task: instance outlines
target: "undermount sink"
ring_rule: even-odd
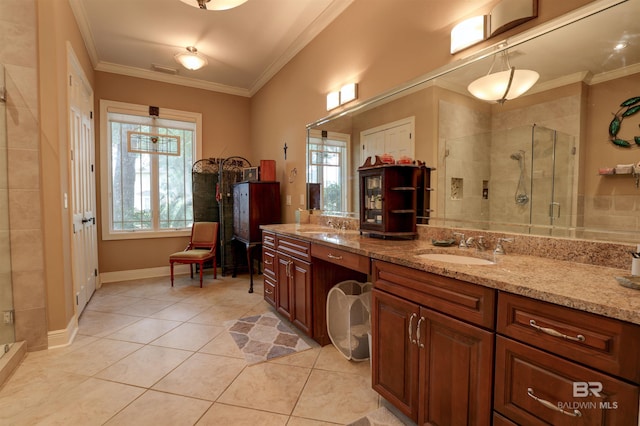
[[[486,259],[478,258],[470,256],[450,254],[438,253],[428,253],[426,254],[418,255],[419,258],[430,260],[452,263],[458,264],[471,265],[492,265],[496,263]]]

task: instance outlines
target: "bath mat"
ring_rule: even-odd
[[[385,407],[380,408],[353,422],[348,424],[348,426],[404,426],[404,423],[397,418],[394,414]]]
[[[225,326],[239,348],[243,353],[248,364],[253,364],[312,348],[274,314],[269,311],[263,314],[224,322]]]

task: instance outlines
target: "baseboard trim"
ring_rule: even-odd
[[[127,281],[139,279],[163,277],[170,277],[170,268],[168,265],[163,267],[149,268],[132,270],[108,272],[100,273],[100,280],[101,284],[113,282]],[[189,273],[189,265],[175,265],[174,270],[174,275],[181,275]]]
[[[70,345],[73,341],[78,331],[78,319],[75,314],[68,323],[66,328],[61,330],[48,331],[48,349],[58,348],[63,347]]]

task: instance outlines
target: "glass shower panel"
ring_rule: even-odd
[[[532,189],[532,212],[531,221],[533,233],[546,235],[565,236],[570,232],[574,222],[573,213],[574,176],[575,168],[575,150],[574,137],[555,130],[539,126],[533,126],[532,143],[531,185]]]
[[[13,320],[13,299],[11,275],[10,240],[9,230],[8,197],[7,160],[6,103],[4,66],[0,65],[0,357],[6,353],[11,345],[15,340],[15,334]]]

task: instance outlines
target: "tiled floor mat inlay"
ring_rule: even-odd
[[[263,314],[225,322],[225,326],[244,355],[247,363],[253,364],[281,356],[310,349],[309,345],[271,312]]]

